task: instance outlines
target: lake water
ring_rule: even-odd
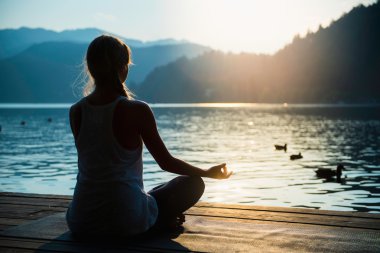
[[[380,212],[380,106],[282,105],[256,104],[192,104],[178,105],[153,105],[160,133],[168,148],[173,155],[199,167],[206,168],[225,161],[235,174],[228,180],[218,180],[206,179],[206,191],[201,200],[216,202],[293,207],[303,207],[330,210]],[[68,121],[68,105],[62,104],[41,105],[36,104],[24,105],[1,104],[0,112],[0,191],[53,194],[72,194],[77,170],[77,161],[76,152]],[[144,151],[144,183],[147,190],[170,179],[174,176],[160,169],[145,148]],[[338,163],[343,163],[347,170],[343,171],[344,179],[342,183],[317,178],[314,171],[318,168],[335,168]],[[274,144],[288,144],[288,151],[275,151]],[[302,152],[303,159],[291,161],[289,155]],[[20,121],[25,121],[26,125],[21,125]],[[52,122],[46,121],[50,117]]]

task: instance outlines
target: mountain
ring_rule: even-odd
[[[164,65],[177,59],[181,57],[186,57],[193,58],[211,50],[210,48],[200,45],[188,42],[184,42],[184,44],[174,44],[174,43],[167,45],[163,44],[143,47],[132,47],[132,57],[134,65],[131,67],[131,71],[128,78],[129,83],[133,82],[138,84],[142,82],[149,73],[155,68],[159,66]]]
[[[47,42],[33,46],[22,53],[6,60],[0,61],[0,84],[2,92],[0,94],[0,102],[67,102],[72,101],[73,94],[70,88],[70,84],[73,84],[80,70],[81,58],[85,49],[84,44],[61,42]],[[56,57],[51,57],[52,53]],[[65,50],[58,50],[60,48]]]
[[[158,67],[150,73],[144,81],[135,92],[139,98],[152,102],[186,103],[199,102],[257,102],[260,95],[256,92],[261,88],[261,81],[256,80],[255,77],[260,75],[262,70],[270,63],[271,57],[266,55],[238,54],[227,54],[217,51],[211,51],[193,59],[182,57],[174,62]],[[263,90],[271,91],[262,85]]]
[[[0,30],[0,59],[11,57],[23,51],[32,45],[45,42],[51,42],[56,41],[61,42],[66,41],[84,43],[89,43],[96,37],[102,34],[112,34],[106,31],[94,28],[90,28],[69,30],[65,30],[61,32],[57,32],[50,30],[39,28],[31,28],[23,27],[18,29],[6,29]],[[145,47],[169,45],[188,44],[190,43],[186,41],[180,41],[172,39],[165,39],[145,42],[140,40],[125,38],[116,34],[113,34],[120,38],[128,45],[132,47]]]
[[[33,45],[15,56],[0,60],[0,87],[2,91],[0,94],[0,102],[72,102],[76,100],[73,92],[81,93],[72,89],[73,84],[77,89],[82,79],[83,67],[83,60],[89,43],[61,41],[54,41],[52,42],[45,42]],[[128,83],[134,86],[143,80],[147,74],[153,70],[157,66],[164,65],[182,56],[193,57],[211,49],[200,45],[186,43],[188,44],[177,44],[157,46],[132,47],[133,60],[135,64],[131,69],[128,80]],[[82,34],[82,39],[86,36]]]
[[[326,28],[320,27],[317,32],[308,34],[304,37],[296,36],[292,42],[273,55],[237,54],[227,54],[220,52],[209,52],[193,59],[181,58],[176,61],[157,68],[149,74],[136,91],[140,98],[152,102],[281,102],[304,103],[344,102],[351,103],[380,103],[380,1],[367,7],[361,6],[356,7]]]
[[[40,28],[35,29],[23,27],[18,29],[6,29],[0,30],[0,59],[2,59],[13,56],[23,51],[29,47],[36,44],[45,42],[58,41],[68,41],[77,42],[88,43],[94,38],[105,32],[99,29],[91,28],[86,29],[66,30],[61,32],[57,32]],[[136,41],[137,46],[138,44],[143,42]],[[132,40],[132,45],[135,41]]]
[[[169,39],[162,39],[151,41],[141,42],[143,43],[138,46],[141,47],[148,47],[155,46],[172,45],[185,44],[189,44],[190,42],[186,40],[178,40],[167,38]]]

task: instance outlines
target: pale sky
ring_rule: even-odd
[[[369,5],[377,0],[234,0],[104,0],[66,0],[62,1],[54,0],[0,0],[0,29],[26,27],[40,27],[57,31],[69,29],[95,27],[129,38],[139,39],[144,41],[168,38],[183,39],[225,51],[240,52],[273,53],[291,41],[296,34],[304,35],[308,30],[315,31],[321,23],[324,27],[358,4]]]

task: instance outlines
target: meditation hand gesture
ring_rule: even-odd
[[[228,171],[228,170],[225,163],[222,164],[218,165],[217,165],[210,168],[206,171],[206,176],[211,178],[220,179],[226,179],[230,177],[232,175],[232,171]]]

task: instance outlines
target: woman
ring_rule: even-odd
[[[78,170],[77,181],[72,202],[67,212],[66,218],[70,230],[75,234],[80,236],[111,235],[126,236],[140,234],[153,228],[171,228],[181,225],[184,220],[183,212],[195,204],[203,194],[204,188],[204,183],[201,177],[224,179],[230,176],[224,163],[204,170],[189,164],[170,155],[158,133],[154,116],[149,106],[144,102],[132,99],[130,93],[124,85],[131,62],[130,51],[129,47],[116,37],[102,35],[91,42],[87,50],[86,63],[90,81],[85,90],[85,97],[71,107],[70,112],[70,122],[78,154]],[[143,142],[163,170],[181,175],[168,182],[153,189],[147,194],[144,190],[142,177],[143,173],[142,150]]]

